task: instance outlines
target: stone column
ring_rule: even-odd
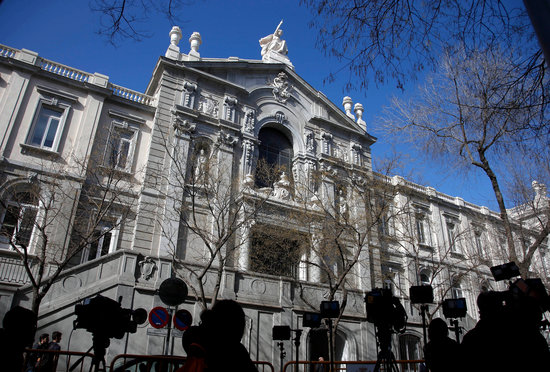
[[[161,220],[163,225],[160,241],[159,256],[171,255],[175,251],[177,257],[182,259],[186,256],[182,245],[186,243],[181,241],[180,230],[180,214],[181,204],[183,200],[183,187],[186,181],[187,162],[191,145],[191,135],[195,130],[196,126],[187,120],[182,120],[176,115],[173,120],[174,138],[172,152],[172,160],[169,168],[168,183],[166,193],[167,198],[164,207]]]

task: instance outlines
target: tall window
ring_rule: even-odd
[[[262,128],[259,133],[258,137],[260,142],[259,147],[259,164],[262,164],[277,174],[284,172],[291,178],[292,176],[292,167],[293,151],[292,144],[284,134],[273,128]],[[265,187],[271,186],[272,181],[268,169],[267,169],[259,173],[256,178],[256,186]]]
[[[409,334],[399,335],[399,349],[400,359],[405,360],[416,360],[421,359],[421,349],[420,338],[414,335]],[[420,366],[416,365],[410,364],[406,364],[402,366],[402,371],[418,371]]]
[[[476,251],[479,256],[479,258],[484,258],[486,257],[485,250],[483,244],[483,240],[482,231],[477,229],[474,232],[474,240]]]
[[[138,133],[137,128],[133,127],[126,122],[118,123],[120,122],[113,122],[109,136],[105,160],[106,165],[122,171],[129,172],[131,171],[133,163],[133,157],[137,134]]]
[[[427,214],[424,212],[417,212],[415,216],[415,231],[418,244],[420,244],[428,247],[431,243],[430,236],[430,232]]]
[[[5,247],[11,242],[23,246],[29,246],[31,239],[34,227],[38,209],[38,199],[32,192],[21,192],[14,195],[6,204],[6,208],[3,209],[1,214],[0,241]]]
[[[455,278],[452,282],[451,293],[452,298],[454,299],[463,298],[464,296],[462,286],[460,280]]]
[[[420,281],[420,285],[430,285],[430,278],[431,276],[429,270],[423,269],[425,270],[421,270],[419,276]]]
[[[447,235],[451,252],[457,253],[461,253],[460,246],[458,240],[457,224],[455,221],[447,220],[446,225]]]
[[[31,135],[29,139],[29,144],[40,147],[49,148],[53,147],[54,142],[61,119],[63,115],[63,111],[53,107],[41,106],[37,119]]]
[[[89,238],[90,244],[84,249],[81,261],[82,263],[88,261],[101,257],[115,250],[118,238],[119,227],[113,222],[105,222],[100,223],[94,230]]]
[[[37,86],[37,89],[42,95],[38,102],[34,117],[25,141],[25,145],[45,150],[56,152],[58,151],[66,119],[67,119],[71,103],[77,102],[78,98],[69,94],[58,92],[46,87]]]

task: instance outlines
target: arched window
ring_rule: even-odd
[[[424,269],[420,271],[419,275],[420,285],[430,285],[431,278],[431,274],[429,270],[425,269]]]
[[[24,191],[11,194],[7,201],[3,201],[2,208],[0,212],[0,243],[4,248],[8,248],[10,242],[20,246],[28,247],[30,243],[34,227],[38,209],[38,198],[32,191]]]
[[[421,354],[420,352],[421,348],[420,337],[410,334],[404,334],[399,336],[399,351],[400,359],[405,360],[416,360],[421,359]],[[404,371],[418,371],[420,365],[406,364],[402,367]]]
[[[283,133],[276,129],[268,127],[260,130],[258,138],[260,142],[259,147],[259,153],[258,162],[260,169],[257,173],[256,180],[257,187],[267,187],[272,185],[275,176],[285,172],[290,179],[292,176],[292,169],[293,149],[292,144],[288,138]]]
[[[463,298],[464,296],[460,279],[456,278],[455,277],[452,281],[451,294],[453,299]]]

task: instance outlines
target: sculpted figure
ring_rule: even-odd
[[[262,57],[270,51],[273,51],[287,56],[288,51],[286,41],[281,39],[281,37],[283,32],[280,28],[284,20],[281,20],[274,33],[267,36],[259,40],[260,45],[262,48],[261,53]]]

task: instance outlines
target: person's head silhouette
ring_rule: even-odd
[[[243,309],[236,301],[230,300],[220,300],[212,307],[212,316],[217,333],[232,341],[240,341],[243,335],[245,326],[245,315]]]
[[[428,333],[430,341],[431,340],[439,340],[444,338],[448,336],[448,327],[446,323],[443,319],[439,318],[434,318],[431,322],[428,328]]]

